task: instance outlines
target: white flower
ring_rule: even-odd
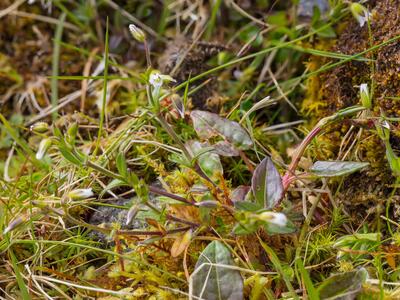
[[[36,154],[36,159],[41,160],[44,156],[48,149],[51,145],[51,140],[50,138],[46,138],[42,140],[39,145],[38,150]]]
[[[175,82],[175,81],[171,76],[162,74],[160,72],[156,71],[152,71],[149,77],[149,83],[152,87],[153,89],[152,93],[154,100],[158,100],[158,99],[160,95],[161,88],[165,81],[166,82]]]
[[[366,94],[370,93],[368,91],[368,84],[364,83],[360,85],[360,92],[361,94],[366,93]]]
[[[157,71],[152,71],[149,78],[149,83],[154,87],[152,88],[159,89],[163,85],[164,81],[167,82],[174,82],[177,80],[174,80],[171,76],[162,74]]]
[[[272,224],[282,227],[286,226],[286,225],[288,221],[286,215],[282,213],[279,213],[267,211],[268,212],[264,212],[258,215],[258,218],[261,220],[266,221]]]
[[[382,125],[385,129],[390,130],[390,125],[385,119],[382,123]]]
[[[93,196],[94,194],[91,188],[86,188],[88,189],[77,189],[73,190],[68,193],[68,197],[72,199],[73,200],[78,200],[88,198]]]
[[[133,37],[139,42],[143,43],[145,41],[146,37],[144,32],[139,28],[135,25],[134,24],[130,24],[129,27],[129,29]]]
[[[352,3],[350,7],[351,12],[358,22],[361,28],[362,27],[363,27],[365,23],[369,20],[372,15],[364,6],[358,3]]]

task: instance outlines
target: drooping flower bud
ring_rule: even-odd
[[[38,122],[30,126],[30,131],[37,133],[42,133],[46,132],[49,128],[49,125],[45,122]]]
[[[140,28],[133,24],[130,24],[129,27],[129,29],[134,39],[135,39],[139,42],[143,43],[144,42],[146,38],[145,34]]]
[[[287,218],[285,214],[281,213],[267,211],[258,215],[258,219],[269,222],[269,223],[274,224],[280,226],[286,226],[287,222],[288,222]]]
[[[11,221],[5,229],[4,228],[3,235],[4,235],[9,232],[13,230],[25,221],[26,221],[27,218],[23,216],[19,216]]]
[[[50,138],[46,138],[42,140],[39,145],[38,150],[36,154],[36,159],[41,160],[44,156],[49,148],[51,146],[52,142]]]
[[[360,85],[360,95],[361,101],[363,106],[367,108],[371,108],[372,104],[371,98],[369,92],[368,85],[365,83],[364,83]]]
[[[69,192],[67,196],[71,199],[74,200],[80,200],[88,198],[93,196],[94,194],[91,188],[86,188],[88,189],[76,189]]]

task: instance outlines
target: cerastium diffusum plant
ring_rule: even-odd
[[[149,201],[149,192],[174,201],[183,205],[196,207],[201,210],[206,210],[211,214],[211,210],[221,208],[227,211],[236,223],[232,232],[236,234],[249,234],[262,227],[271,234],[293,232],[296,228],[282,212],[273,212],[280,204],[291,183],[298,178],[314,176],[321,177],[347,174],[365,167],[367,163],[349,162],[334,163],[330,162],[318,162],[310,169],[310,173],[296,174],[297,166],[307,147],[317,135],[323,132],[328,126],[345,118],[349,118],[370,107],[365,94],[366,86],[361,89],[362,106],[353,106],[339,111],[331,116],[321,119],[298,146],[285,174],[281,176],[270,158],[266,157],[253,172],[251,185],[240,191],[230,191],[224,182],[223,171],[219,156],[243,156],[245,151],[251,149],[253,142],[246,130],[236,122],[221,117],[210,112],[195,110],[190,113],[194,128],[201,141],[193,141],[183,142],[165,116],[167,109],[159,103],[165,98],[169,91],[167,84],[175,80],[171,77],[151,68],[150,54],[145,35],[138,27],[130,25],[130,31],[136,40],[145,44],[148,66],[146,87],[150,117],[156,119],[180,150],[182,155],[178,161],[186,168],[190,169],[198,175],[201,183],[206,184],[202,197],[195,197],[191,194],[181,195],[147,184],[128,168],[125,156],[121,152],[116,156],[115,163],[118,172],[113,171],[96,162],[76,146],[75,140],[79,127],[73,123],[67,130],[65,135],[56,127],[52,128],[54,137],[45,137],[39,147],[37,158],[42,159],[46,152],[52,145],[57,147],[64,158],[75,166],[90,168],[113,180],[108,186],[114,187],[126,185],[133,188],[139,197],[140,203],[133,205],[128,214],[127,224],[137,216],[141,206],[145,206],[158,214],[164,215],[166,220],[186,225],[171,232],[176,233],[190,229],[209,228],[195,220],[187,220],[172,214]],[[118,231],[119,234],[140,235],[166,235],[167,231],[134,230],[129,232],[125,231]],[[49,126],[39,122],[31,128],[33,132],[45,136],[43,132],[49,131]],[[93,196],[91,189],[79,189],[68,193],[72,195]],[[238,198],[233,198],[233,194],[243,194]],[[252,171],[251,166],[247,168]]]

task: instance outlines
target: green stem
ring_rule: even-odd
[[[53,46],[52,65],[51,91],[51,102],[53,109],[57,107],[58,101],[58,80],[57,76],[59,75],[59,71],[60,49],[60,43],[62,36],[65,18],[67,17],[65,12],[60,15],[58,26],[57,24],[54,40]],[[57,110],[53,110],[52,117],[53,122],[55,121],[58,115]]]
[[[105,45],[104,62],[103,83],[103,93],[99,125],[98,135],[96,143],[96,146],[93,152],[94,157],[96,155],[100,145],[100,142],[102,134],[106,112],[107,87],[108,79],[108,74],[109,42],[109,22],[107,17],[106,28]]]

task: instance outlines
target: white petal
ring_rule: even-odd
[[[360,93],[364,93],[368,94],[368,84],[364,83],[360,85]]]
[[[268,212],[264,212],[259,215],[258,214],[258,218],[264,221],[280,226],[286,226],[288,220],[287,219],[286,215],[282,213],[279,213],[267,211]]]
[[[75,200],[88,198],[94,195],[94,194],[91,188],[86,188],[88,189],[76,189],[68,193],[68,197]]]

